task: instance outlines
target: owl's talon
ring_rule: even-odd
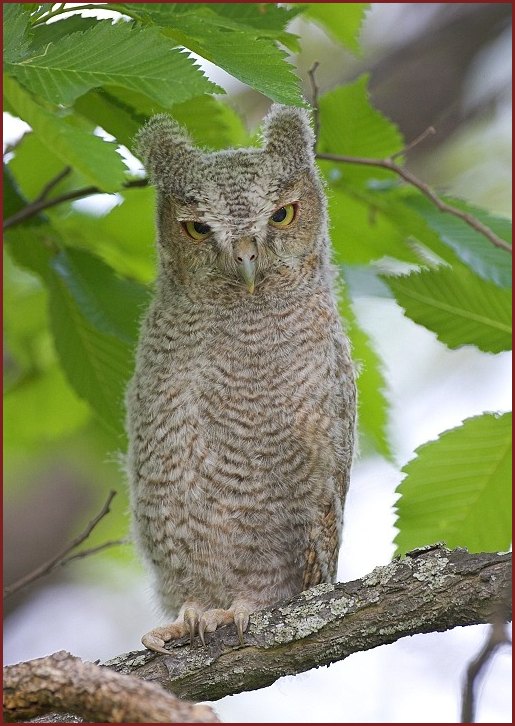
[[[141,639],[142,644],[148,649],[152,651],[168,655],[171,653],[164,648],[165,642],[164,640],[149,633],[146,633]]]
[[[190,646],[194,645],[193,644],[194,637],[196,633],[199,620],[199,615],[197,609],[193,608],[187,608],[184,612],[184,623],[189,634],[190,640]]]
[[[206,624],[205,620],[201,618],[198,624],[198,633],[203,646],[206,646],[205,637]]]
[[[237,610],[234,615],[234,621],[240,644],[243,646],[245,645],[244,638],[244,633],[247,629],[249,622],[249,612],[246,610]]]
[[[183,637],[187,631],[185,623],[176,621],[165,626],[155,628],[144,635],[141,639],[143,645],[150,650],[163,654],[170,655],[170,651],[164,648],[165,643],[171,640]]]

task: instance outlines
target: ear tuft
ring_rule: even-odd
[[[173,175],[178,170],[184,169],[184,165],[194,156],[198,153],[191,141],[189,134],[180,124],[167,114],[159,114],[154,116],[140,129],[135,139],[135,153],[143,162],[149,174],[151,181],[158,186],[169,186]]]
[[[296,167],[312,165],[314,161],[314,151],[315,137],[310,122],[309,112],[305,109],[277,104],[273,104],[263,123],[263,135],[266,151],[280,157],[285,158],[289,157],[292,162],[296,162]]]

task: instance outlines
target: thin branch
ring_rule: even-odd
[[[429,136],[435,135],[436,131],[434,127],[430,126],[412,141],[399,151],[393,154],[388,158],[392,161],[404,155],[411,150],[421,143]]]
[[[319,88],[316,81],[315,75],[316,71],[319,66],[319,62],[315,61],[312,66],[308,71],[308,74],[310,81],[312,93],[313,121],[315,140],[315,150],[318,143],[320,127],[319,111],[318,102]]]
[[[155,684],[149,683],[128,675],[123,675],[89,662],[84,662],[65,651],[59,651],[49,656],[5,667],[4,672],[4,717],[7,722],[24,721],[51,711],[68,712],[81,716],[88,723],[148,723],[161,722],[166,723],[219,722],[210,706],[181,701]]]
[[[448,213],[462,220],[471,227],[484,236],[495,246],[512,253],[512,246],[496,235],[493,231],[474,216],[442,201],[431,189],[427,184],[423,182],[408,170],[389,159],[381,159],[349,156],[326,153],[317,153],[315,158],[341,163],[345,163],[377,167],[389,170],[397,174],[407,182],[421,191],[441,212]]]
[[[36,215],[42,211],[65,202],[75,200],[96,194],[106,193],[94,185],[65,193],[49,200],[41,199],[33,201],[4,221],[3,228],[5,230],[22,222]],[[128,181],[123,184],[124,189],[143,187],[148,186],[148,180],[144,178]]]
[[[49,574],[59,567],[79,557],[86,557],[87,553],[80,553],[67,557],[70,553],[87,539],[98,524],[110,511],[110,505],[117,492],[113,490],[111,490],[102,508],[99,512],[89,523],[82,533],[77,536],[73,541],[54,557],[12,584],[4,588],[4,597],[12,596],[11,595],[37,580]],[[88,554],[92,554],[106,548],[121,543],[118,541],[112,541],[91,549]]]
[[[43,188],[40,194],[35,201],[36,202],[42,201],[47,199],[48,195],[53,188],[63,179],[71,173],[71,167],[66,166],[63,170],[47,183]]]
[[[476,712],[476,689],[477,681],[484,668],[491,660],[499,648],[503,645],[510,645],[510,641],[505,624],[501,618],[497,618],[492,623],[488,639],[476,657],[468,666],[462,694],[462,700],[461,723],[474,723]]]

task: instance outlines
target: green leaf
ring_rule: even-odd
[[[10,168],[4,164],[3,167],[3,205],[4,219],[6,219],[18,212],[26,206],[27,202],[20,191]]]
[[[39,25],[33,28],[32,33],[31,49],[35,54],[36,49],[40,49],[40,52],[44,52],[44,47],[49,44],[60,40],[65,37],[77,32],[83,32],[97,26],[99,21],[95,18],[89,18],[77,14],[65,18],[64,17],[55,22]]]
[[[323,3],[309,4],[304,13],[305,16],[315,21],[319,24],[333,37],[349,49],[356,53],[360,53],[359,35],[366,11],[370,8],[370,3]]]
[[[285,31],[287,24],[302,11],[301,8],[289,8],[281,7],[274,3],[212,3],[207,6],[217,14],[229,19],[242,26],[259,30],[259,37],[267,37],[274,38],[293,52],[300,52],[300,46],[297,36]]]
[[[127,147],[132,148],[135,133],[148,117],[156,113],[167,113],[187,128],[192,138],[198,145],[214,149],[218,149],[247,144],[249,140],[241,118],[228,104],[212,96],[207,95],[199,96],[179,104],[174,104],[169,107],[158,106],[141,94],[116,87],[109,87],[109,92],[102,92],[102,101],[104,108],[100,110],[103,127],[122,140],[119,134],[120,126],[125,125],[124,137]],[[87,107],[92,105],[92,119],[95,110],[100,108],[95,99],[91,105],[90,93],[76,102],[76,107],[88,114]],[[130,120],[126,120],[127,114],[131,114]],[[112,105],[108,111],[108,104]]]
[[[95,26],[83,32],[66,36],[47,46],[44,52],[38,52],[20,62],[6,67],[26,87],[56,104],[69,105],[78,97],[92,89],[107,85],[116,85],[141,92],[159,103],[181,102],[196,95],[213,92],[223,93],[222,89],[210,82],[188,56],[179,50],[156,29],[150,28],[139,29],[124,21],[112,25],[110,21],[98,21]]]
[[[368,75],[363,75],[354,82],[324,94],[319,100],[320,118],[320,133],[318,147],[319,152],[349,156],[383,158],[390,156],[403,148],[403,139],[396,126],[371,105],[367,89]],[[392,172],[383,169],[350,164],[322,162],[322,167],[332,169],[331,177],[348,181],[354,184],[367,183],[372,179],[393,179]]]
[[[30,42],[29,24],[30,14],[30,7],[24,7],[22,3],[3,3],[3,53],[4,63],[15,62],[24,57],[27,53]]]
[[[105,332],[105,328],[124,325],[124,319],[119,311],[118,301],[115,307],[116,313],[112,317],[110,309],[102,310],[103,299],[97,302],[96,309],[87,308],[88,286],[82,279],[70,281],[73,271],[67,271],[68,277],[65,282],[63,273],[64,261],[59,268],[59,274],[55,269],[56,260],[67,260],[63,252],[59,257],[59,248],[53,231],[48,225],[35,228],[23,227],[12,231],[8,236],[11,243],[11,252],[17,263],[39,275],[44,281],[49,293],[50,320],[56,349],[66,376],[77,394],[88,402],[104,424],[119,437],[121,446],[124,434],[123,417],[125,388],[133,368],[133,345],[115,335]],[[115,274],[111,274],[111,280],[103,268],[103,282],[109,284],[109,288],[118,292]],[[141,315],[141,310],[133,310],[135,320]],[[127,300],[128,307],[135,301]],[[80,290],[80,295],[75,296],[76,289]],[[92,319],[101,324],[100,328]]]
[[[209,5],[189,6],[186,10],[175,4],[160,3],[152,4],[127,3],[122,6],[139,15],[146,22],[151,22],[160,28],[161,33],[222,68],[232,75],[275,101],[289,105],[304,105],[294,67],[286,61],[286,54],[275,45],[272,39],[259,37],[260,31],[256,29],[248,29],[219,15]]]
[[[8,391],[22,380],[42,371],[55,362],[55,357],[52,353],[51,343],[46,312],[46,293],[39,279],[32,274],[19,268],[4,248],[4,284],[3,288],[4,304],[3,314],[4,330],[4,392]]]
[[[97,124],[116,138],[118,142],[130,149],[133,145],[135,135],[146,120],[145,116],[137,114],[131,107],[122,102],[111,93],[103,89],[89,91],[77,99],[74,104],[74,108],[79,114]],[[150,104],[146,97],[141,96]],[[150,115],[155,111],[151,110]]]
[[[412,240],[406,230],[397,226],[396,219],[384,213],[382,209],[356,194],[351,189],[347,190],[338,186],[331,186],[328,191],[329,212],[331,236],[337,261],[348,264],[364,264],[387,257],[394,258],[407,262],[420,263],[420,255],[415,251]]]
[[[114,191],[122,185],[125,177],[125,166],[114,145],[71,125],[65,120],[52,113],[39,104],[14,80],[6,76],[4,80],[4,92],[20,117],[30,125],[41,141],[53,153],[61,159],[64,165],[70,165],[76,168],[88,182],[106,191]]]
[[[391,461],[392,453],[387,433],[389,404],[386,398],[385,393],[387,386],[383,372],[383,366],[367,334],[360,326],[354,311],[349,297],[346,291],[339,289],[340,309],[344,327],[351,343],[352,358],[358,371],[357,379],[358,399],[358,425],[361,436],[375,451]]]
[[[395,278],[383,276],[383,279],[392,291],[397,301],[410,319],[436,333],[439,340],[454,349],[466,345],[474,345],[484,352],[496,353],[506,350],[511,350],[512,344],[511,330],[511,292],[478,277],[466,267],[460,265],[453,268],[443,267]]]
[[[122,278],[113,273],[113,270],[97,257],[83,250],[70,248],[61,252],[52,259],[52,267],[66,287],[80,309],[82,315],[98,330],[112,335],[129,344],[136,344],[140,319],[150,300],[148,289],[136,282]]]
[[[435,441],[424,444],[416,450],[416,456],[402,470],[406,476],[396,491],[402,496],[397,503],[398,518],[396,523],[399,533],[396,538],[397,555],[414,548],[442,541],[450,548],[467,547],[471,552],[508,550],[511,539],[511,412],[503,415],[485,414],[465,420],[461,426],[445,432]]]
[[[72,215],[53,220],[53,224],[59,231],[68,244],[88,250],[99,256],[111,267],[124,276],[133,278],[143,283],[148,283],[155,278],[155,190],[151,187],[124,190],[122,194],[123,202],[104,216],[94,216],[76,212]]]
[[[442,241],[452,249],[461,260],[485,280],[490,280],[502,287],[511,287],[512,263],[511,256],[508,252],[496,247],[482,234],[472,228],[462,220],[447,213],[440,212],[431,202],[420,195],[406,198],[406,203],[418,212],[432,229],[438,233]],[[497,217],[464,202],[451,199],[442,198],[442,200],[475,216],[506,241],[511,241],[511,225],[509,220]]]
[[[86,404],[79,400],[70,388],[59,367],[55,364],[43,373],[26,379],[19,385],[4,396],[4,445],[9,449],[17,449],[37,445],[43,448],[50,442],[70,433],[83,426],[90,417],[90,411]]]

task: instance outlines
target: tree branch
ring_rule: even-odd
[[[361,157],[356,157],[318,152],[316,158],[335,162],[369,166],[387,169],[395,173],[407,182],[421,191],[441,212],[450,214],[461,219],[467,224],[485,237],[495,246],[512,253],[511,245],[499,237],[487,226],[474,216],[442,201],[428,185],[405,168],[397,164],[391,159],[380,159]]]
[[[35,216],[40,212],[44,210],[58,205],[67,201],[71,201],[97,194],[107,193],[95,186],[90,186],[68,192],[53,198],[49,199],[39,197],[5,220],[3,224],[3,229],[5,230]],[[126,182],[122,185],[122,189],[127,189],[148,186],[148,180],[145,178],[133,180]],[[52,184],[54,180],[49,183]]]
[[[178,699],[155,684],[144,682],[134,677],[120,674],[106,668],[79,659],[63,650],[49,656],[10,666],[4,667],[4,717],[7,722],[21,721],[45,714],[52,710],[79,715],[87,722],[149,723],[158,722],[172,723],[213,722],[219,721],[209,706],[192,704]]]
[[[122,544],[123,540],[110,541],[103,544],[78,553],[68,554],[71,552],[89,537],[91,533],[100,521],[109,513],[112,500],[116,494],[116,491],[111,490],[105,503],[100,511],[89,523],[82,533],[77,536],[71,543],[54,557],[26,575],[4,588],[4,597],[8,597],[21,589],[53,571],[57,568],[65,565],[73,560],[83,558],[110,547],[117,545]]]
[[[455,627],[491,622],[501,606],[503,619],[510,619],[511,599],[511,555],[492,553],[470,554],[464,549],[449,550],[442,546],[436,545],[411,552],[386,566],[378,567],[362,579],[346,583],[319,585],[275,606],[252,615],[244,646],[240,646],[234,626],[226,626],[213,633],[204,648],[197,640],[190,647],[188,637],[169,644],[170,656],[145,650],[126,653],[103,664],[117,673],[134,676],[161,686],[178,697],[194,701],[219,699],[224,696],[267,686],[282,676],[299,673],[346,658],[351,654],[394,642],[405,636],[448,630]],[[46,723],[55,720],[45,716]]]
[[[195,642],[191,647],[185,638],[170,645],[170,657],[146,651],[136,651],[122,655],[104,664],[113,669],[159,683],[180,697],[192,700],[215,700],[225,696],[270,685],[282,676],[301,672],[347,658],[351,654],[394,642],[405,636],[451,629],[455,627],[490,622],[507,585],[511,579],[511,555],[490,553],[470,554],[463,549],[450,550],[437,546],[431,549],[418,550],[383,567],[379,567],[362,579],[347,583],[319,585],[287,601],[252,615],[243,647],[239,646],[234,626],[226,626],[212,635],[204,649]]]

